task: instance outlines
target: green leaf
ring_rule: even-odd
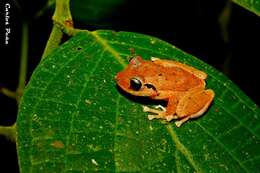
[[[260,0],[234,0],[232,1],[243,7],[259,16],[260,16]]]
[[[115,10],[126,2],[126,0],[72,0],[70,4],[71,14],[73,14],[73,20],[80,21],[89,24],[108,25],[112,25],[103,20],[103,19],[107,19],[113,12]],[[55,6],[55,0],[48,0],[48,2],[41,12],[40,10],[36,16],[40,16],[47,8],[50,8],[54,10]]]
[[[20,105],[17,124],[18,142],[17,146],[21,173],[40,172],[64,172],[68,173],[91,172],[225,172],[243,173],[260,172],[260,128],[259,124],[260,116],[259,108],[224,75],[205,63],[165,42],[153,37],[129,32],[117,32],[100,30],[92,32],[80,32],[43,60],[34,72],[25,92]],[[113,77],[128,64],[127,59],[130,53],[129,48],[133,48],[137,54],[148,60],[152,56],[169,59],[173,59],[191,65],[208,73],[207,87],[213,89],[216,94],[213,104],[204,116],[186,123],[181,128],[176,128],[174,123],[164,123],[157,120],[149,121],[141,106],[149,103],[128,96],[118,91]]]
[[[71,1],[71,9],[73,16],[73,18],[78,20],[81,21],[93,23],[95,23],[100,20],[106,18],[111,14],[111,12],[117,8],[125,2],[125,0],[75,0]]]

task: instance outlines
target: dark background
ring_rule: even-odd
[[[260,86],[258,82],[260,78],[260,68],[258,63],[260,46],[259,42],[260,38],[260,18],[252,13],[235,4],[231,4],[229,22],[227,27],[228,39],[224,39],[219,22],[219,16],[227,2],[223,0],[217,0],[211,1],[205,0],[179,1],[167,1],[163,0],[154,2],[137,0],[129,0],[113,11],[99,20],[88,22],[83,22],[74,18],[74,23],[77,28],[92,30],[99,29],[110,29],[118,31],[122,30],[142,33],[154,36],[166,41],[195,56],[226,74],[238,86],[259,106],[260,100],[259,92]],[[42,9],[46,2],[42,0],[40,1],[25,1],[19,0],[19,6],[12,1],[8,1],[11,5],[9,19],[11,31],[9,44],[4,46],[4,36],[5,30],[3,17],[5,12],[4,4],[1,4],[1,34],[0,86],[15,90],[17,85],[19,70],[19,66],[21,39],[21,25],[23,21],[29,21],[29,44],[28,81],[33,71],[39,62],[52,26],[51,17],[53,13],[53,9],[49,9],[40,17],[36,19],[32,18],[38,10]],[[0,136],[0,172],[18,172],[15,144]],[[16,101],[0,94],[0,125],[10,125],[14,123],[17,115],[17,108]]]

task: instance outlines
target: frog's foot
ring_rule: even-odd
[[[166,115],[166,111],[165,107],[164,107],[160,105],[154,107],[157,109],[153,109],[149,107],[145,106],[143,106],[143,111],[146,112],[152,113],[154,114],[149,114],[148,117],[149,120],[158,119],[163,119],[169,121],[171,121],[173,119],[177,119],[177,116],[171,115]],[[162,110],[157,110],[160,109]]]
[[[184,123],[189,120],[190,117],[186,117],[180,120],[175,122],[175,124],[178,128],[179,127]]]

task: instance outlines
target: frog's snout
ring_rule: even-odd
[[[118,86],[119,86],[123,89],[126,89],[129,84],[128,84],[126,79],[125,81],[124,74],[122,72],[120,72],[116,74],[115,77],[116,82]]]
[[[119,82],[121,78],[121,76],[122,76],[120,72],[119,72],[115,75],[114,80],[115,78],[116,82]]]

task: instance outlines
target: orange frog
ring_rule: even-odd
[[[214,97],[214,91],[210,89],[205,89],[205,79],[207,78],[207,74],[190,66],[181,63],[176,61],[158,59],[152,56],[151,61],[144,60],[139,56],[135,56],[130,62],[126,69],[118,73],[115,78],[119,87],[128,93],[137,96],[144,96],[152,99],[165,100],[167,101],[167,107],[165,108],[159,104],[155,109],[153,109],[143,105],[144,111],[152,113],[148,115],[148,119],[151,120],[155,118],[168,120],[179,119],[175,123],[177,127],[180,127],[183,123],[192,118],[196,118],[202,115],[209,107]]]

